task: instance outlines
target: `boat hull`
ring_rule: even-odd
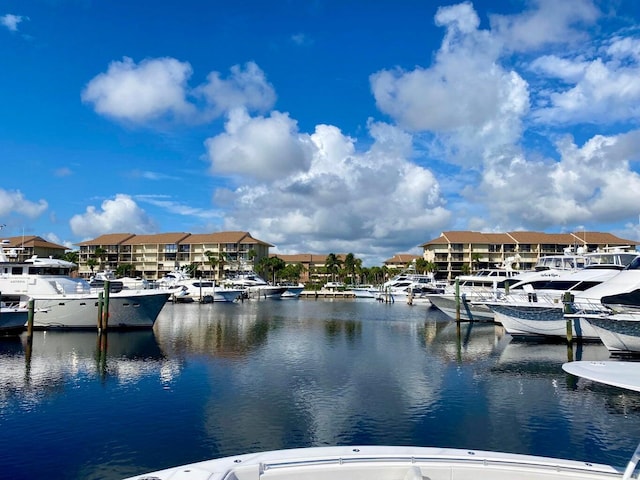
[[[605,317],[589,317],[586,319],[592,326],[599,336],[602,342],[611,353],[618,354],[640,354],[640,316],[619,314]]]
[[[19,333],[24,330],[28,317],[28,311],[26,308],[2,307],[0,310],[0,335],[15,334]]]
[[[555,307],[550,305],[546,306],[539,306],[504,304],[489,304],[495,315],[495,321],[503,326],[506,332],[515,337],[534,337],[567,338],[567,323],[562,306]],[[588,321],[583,318],[571,318],[572,337],[584,340],[599,340],[600,338],[598,334]]]
[[[416,480],[429,478],[433,480],[462,479],[489,480],[515,478],[522,480],[541,480],[568,479],[601,480],[622,479],[622,472],[614,467],[586,462],[506,453],[424,447],[340,446],[336,447],[316,447],[247,454],[206,461],[145,474],[127,480],[209,479],[218,480],[230,478],[247,480],[260,478],[283,479],[326,480],[368,479],[377,480],[400,479]]]
[[[281,298],[283,294],[287,291],[287,287],[277,286],[265,285],[263,286],[251,286],[246,288],[245,292],[248,298],[255,299],[267,299],[265,298],[273,299],[277,299]]]
[[[280,296],[284,299],[285,298],[293,299],[291,298],[298,298],[305,287],[304,288],[304,285],[300,286],[287,286],[287,290]]]
[[[483,304],[472,303],[468,301],[460,301],[460,319],[468,321],[494,321],[494,314],[492,310]],[[452,319],[456,319],[457,311],[457,304],[455,294],[429,294],[425,296],[430,300],[432,305],[440,310]]]
[[[96,329],[98,321],[99,303],[97,295],[70,295],[62,296],[56,295],[38,297],[34,299],[34,320],[33,327],[37,329]],[[108,329],[133,329],[152,328],[160,312],[171,294],[169,291],[123,292],[111,295],[109,299]]]

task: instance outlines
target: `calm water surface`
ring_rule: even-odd
[[[30,356],[24,336],[0,341],[0,477],[16,479],[115,479],[183,463],[260,450],[310,446],[360,444],[433,446],[506,451],[625,465],[640,439],[640,394],[579,380],[560,370],[566,360],[608,360],[607,350],[600,344],[577,345],[570,351],[564,344],[516,343],[494,324],[462,324],[459,330],[439,313],[422,305],[385,304],[364,300],[297,300],[203,305],[165,305],[153,332],[108,333],[106,352],[93,332],[35,332]]]

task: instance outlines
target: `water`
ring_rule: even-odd
[[[25,336],[0,341],[0,479],[115,479],[187,462],[266,449],[349,444],[408,445],[497,450],[625,465],[640,439],[640,394],[579,380],[561,371],[561,364],[569,359],[608,360],[608,351],[600,344],[577,346],[570,352],[564,344],[516,343],[494,324],[462,324],[460,330],[436,311],[422,305],[386,304],[365,300],[302,300],[250,301],[241,304],[165,305],[153,332],[108,333],[106,355],[94,332],[35,332],[31,355],[27,355]]]

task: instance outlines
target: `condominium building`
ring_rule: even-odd
[[[22,262],[34,256],[43,257],[50,257],[59,258],[63,256],[68,249],[67,247],[50,242],[38,236],[18,236],[14,237],[2,237],[3,248],[9,261]]]
[[[159,279],[168,273],[177,269],[188,268],[195,264],[203,277],[221,280],[238,271],[249,270],[263,258],[268,257],[271,244],[253,238],[249,232],[223,232],[203,234],[194,234],[181,232],[147,235],[138,235],[127,233],[106,234],[91,240],[79,243],[79,275],[89,277],[97,267],[98,271],[105,269],[115,270],[119,265],[130,264],[134,275],[151,280]]]
[[[539,232],[520,231],[501,233],[484,233],[469,231],[448,231],[442,233],[439,237],[422,244],[424,259],[436,264],[438,277],[451,280],[466,270],[473,271],[483,268],[494,268],[507,262],[515,269],[523,270],[532,269],[541,256],[560,254],[569,249],[575,252],[602,250],[617,248],[628,250],[635,250],[639,242],[620,238],[608,233],[579,231],[581,232],[551,234]]]

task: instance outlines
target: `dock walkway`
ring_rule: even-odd
[[[356,298],[353,292],[346,290],[342,291],[336,290],[323,289],[319,290],[305,290],[300,293],[300,298]]]

